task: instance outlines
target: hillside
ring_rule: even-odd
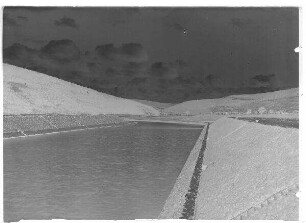
[[[294,88],[292,89],[284,90],[272,92],[257,94],[243,95],[234,95],[222,98],[214,99],[210,99],[194,100],[181,103],[165,109],[164,111],[168,113],[176,113],[181,114],[185,113],[190,114],[205,114],[213,112],[213,113],[232,112],[245,113],[250,110],[254,113],[256,113],[260,107],[264,107],[267,113],[278,112],[284,113],[287,112],[289,113],[298,111],[299,107],[299,101],[298,88]]]
[[[138,99],[134,99],[134,101],[136,101],[146,105],[148,105],[156,109],[160,110],[165,109],[174,105],[175,104],[169,103],[163,103],[154,101],[142,100]]]
[[[82,113],[95,115],[98,114],[120,114],[143,115],[159,115],[159,111],[150,106],[139,103],[132,100],[124,99],[103,93],[52,77],[44,74],[7,64],[3,64],[3,75],[4,109],[4,114],[38,114],[47,113],[70,114],[82,114]]]

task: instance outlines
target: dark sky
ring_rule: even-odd
[[[142,8],[45,8],[5,7],[3,18],[4,24],[3,41],[5,62],[41,72],[107,93],[122,97],[144,99],[165,102],[179,102],[187,100],[220,97],[233,94],[256,93],[298,87],[298,54],[293,51],[298,45],[298,8]]]

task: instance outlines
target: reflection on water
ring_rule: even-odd
[[[139,124],[114,128],[94,129],[90,130],[14,139],[4,140],[4,213],[5,221],[17,221],[23,219],[50,219],[54,218],[77,219],[117,219],[156,218],[160,212],[164,203],[172,188],[176,179],[200,133],[201,129],[167,124],[155,124]]]

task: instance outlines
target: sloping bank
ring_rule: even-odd
[[[298,220],[298,213],[299,207],[296,195],[299,189],[299,176],[298,129],[270,126],[227,118],[223,118],[210,125],[205,150],[199,186],[195,203],[195,207],[193,219],[212,219],[216,220],[223,219],[265,219]],[[180,218],[182,214],[182,208],[178,208],[181,204],[185,202],[184,189],[189,184],[192,173],[192,169],[196,160],[196,154],[191,154],[186,163],[168,199],[159,218]],[[195,153],[200,142],[201,135],[192,153]]]
[[[26,115],[5,115],[3,118],[3,137],[8,138],[24,136],[41,134],[57,132],[68,131],[80,129],[84,129],[100,127],[122,123],[124,120],[118,116],[112,115],[88,115],[86,114],[76,115],[48,114],[30,114]]]
[[[187,197],[191,197],[190,195],[191,190],[195,190],[190,186],[194,187],[193,182],[198,180],[195,178],[194,173],[198,171],[196,171],[199,158],[204,151],[203,144],[207,132],[208,126],[207,124],[203,129],[198,139],[187,160],[180,174],[177,179],[175,184],[167,200],[166,201],[162,211],[159,218],[164,219],[178,219],[182,217],[186,211],[186,205],[190,207],[190,201],[186,200]],[[193,198],[189,199],[189,200],[193,201]]]

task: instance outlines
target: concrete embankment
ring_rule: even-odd
[[[197,122],[188,122],[184,121],[186,122],[180,121],[172,121],[156,120],[149,120],[151,119],[144,120],[128,119],[129,121],[148,123],[161,123],[168,124],[185,125],[202,126],[206,125],[205,124]]]
[[[113,124],[117,124],[123,122],[122,118],[112,115],[72,115],[50,114],[36,114],[34,115],[5,115],[3,118],[3,126],[4,138],[8,138],[24,136],[43,134],[49,133],[75,130],[93,128],[101,127]]]
[[[299,171],[298,130],[266,125],[231,119],[223,118],[211,125],[207,142],[207,146],[203,162],[203,169],[196,204],[195,219],[260,219],[298,220],[298,198],[294,195],[298,191],[299,183]]]
[[[162,211],[159,218],[164,219],[177,219],[181,217],[184,209],[185,201],[185,197],[188,192],[190,188],[190,183],[196,166],[197,162],[202,146],[203,140],[204,140],[208,124],[203,129],[189,156],[179,176],[178,177],[176,182],[167,200],[166,201]]]
[[[299,134],[298,129],[264,125],[245,121],[226,118],[222,118],[210,125],[207,139],[198,191],[195,203],[195,207],[193,219],[220,220],[237,219],[270,220],[268,219],[289,220],[298,220],[299,204],[296,194],[299,189],[299,161],[298,140]],[[193,173],[201,142],[204,138],[203,131],[183,168],[159,218],[180,218],[182,214],[182,205],[185,201],[185,195]]]
[[[146,116],[148,117],[140,116],[130,116],[126,117],[127,119],[133,121],[154,122],[173,123],[177,124],[175,123],[189,124],[194,125],[194,124],[203,126],[207,123],[211,123],[222,117],[224,117],[216,115],[205,114],[201,115],[183,115],[175,116],[171,115],[165,116]]]

